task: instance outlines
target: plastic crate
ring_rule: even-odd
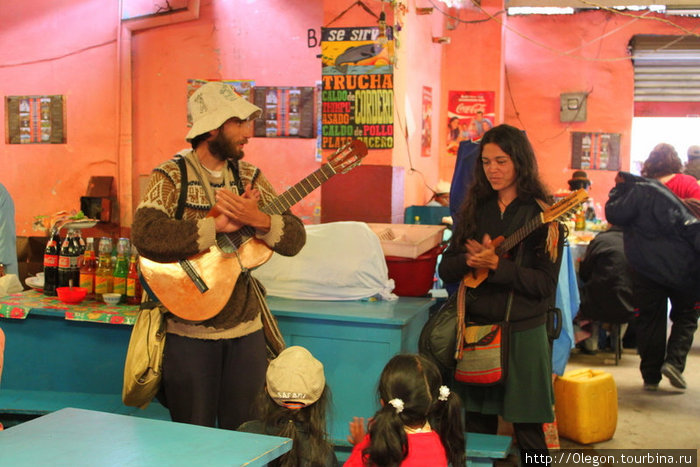
[[[414,259],[402,257],[390,256],[385,257],[387,264],[389,278],[393,279],[395,283],[394,293],[399,296],[425,296],[433,286],[435,275],[437,259],[444,248],[441,246],[435,247]]]
[[[380,239],[382,249],[385,256],[389,256],[415,259],[424,253],[440,244],[446,227],[441,225],[397,224],[370,223],[369,226]]]

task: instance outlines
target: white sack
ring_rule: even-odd
[[[265,286],[268,295],[286,298],[309,300],[357,300],[375,297],[387,300],[394,300],[398,298],[393,292],[394,280],[388,278],[388,270],[379,239],[365,222],[334,222],[323,224],[306,226],[307,237],[305,246],[296,256],[286,257],[276,254],[266,263],[255,270],[253,274]]]

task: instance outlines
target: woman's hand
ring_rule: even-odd
[[[499,257],[495,252],[495,248],[489,235],[485,234],[481,243],[478,242],[472,239],[467,240],[465,245],[467,250],[466,257],[467,266],[477,269],[487,269],[496,270],[499,262]]]

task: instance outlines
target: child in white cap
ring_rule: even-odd
[[[394,357],[387,363],[380,377],[378,390],[381,406],[368,424],[369,433],[365,434],[363,418],[355,418],[350,424],[350,435],[348,439],[354,446],[352,453],[344,465],[348,467],[385,466],[417,467],[464,466],[466,454],[464,432],[462,421],[462,406],[460,398],[442,383],[440,372],[434,364],[422,356],[414,354],[401,354]]]
[[[256,409],[258,419],[243,423],[237,430],[242,431],[290,438],[294,441],[292,449],[283,456],[268,465],[286,467],[336,467],[338,462],[327,435],[325,413],[330,397],[330,392],[326,384],[323,365],[306,348],[299,346],[291,346],[282,351],[277,358],[271,361],[267,370],[265,387],[258,397]]]

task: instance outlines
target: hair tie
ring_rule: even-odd
[[[395,398],[391,400],[390,399],[389,404],[393,406],[396,411],[397,414],[400,414],[404,409],[404,402],[399,398]]]
[[[439,393],[438,400],[443,401],[447,401],[450,394],[450,390],[447,386],[443,385],[439,387]]]

